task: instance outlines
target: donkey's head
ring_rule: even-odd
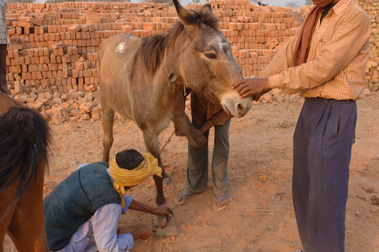
[[[225,111],[236,117],[242,117],[247,113],[251,106],[251,97],[242,99],[236,91],[231,89],[233,83],[242,79],[241,68],[236,62],[232,54],[232,50],[230,45],[224,36],[218,29],[218,23],[217,19],[212,13],[211,7],[208,3],[202,7],[200,11],[187,10],[176,0],[174,0],[175,7],[181,22],[181,34],[175,42],[175,49],[180,50],[176,57],[176,61],[171,64],[182,78],[187,85],[197,93],[201,93],[211,100],[220,102]]]

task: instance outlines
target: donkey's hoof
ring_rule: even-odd
[[[164,178],[163,183],[166,187],[167,186],[171,184],[171,178],[168,176]]]

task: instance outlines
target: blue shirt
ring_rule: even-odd
[[[98,209],[93,216],[93,217],[79,227],[72,237],[68,245],[57,252],[115,252],[119,251],[120,252],[129,251],[134,245],[134,239],[132,235],[128,233],[117,235],[117,229],[118,221],[122,214],[125,214],[132,201],[132,197],[124,195],[125,205],[122,210],[121,205],[114,203],[106,205]],[[79,169],[86,165],[81,165],[77,168]]]

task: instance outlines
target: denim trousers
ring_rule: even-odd
[[[229,135],[230,119],[223,124],[224,125],[215,126],[214,139],[214,147],[212,160],[211,173],[214,196],[224,196],[227,192],[228,181],[227,178],[227,169],[229,153]],[[203,192],[207,189],[208,177],[208,146],[203,150],[199,151],[195,149],[189,144],[188,145],[187,179],[186,190],[195,193]],[[198,125],[193,123],[196,128],[201,128],[204,123]],[[204,135],[209,139],[209,129]]]

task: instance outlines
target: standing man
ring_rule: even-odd
[[[213,189],[213,197],[212,206],[215,211],[219,211],[225,209],[229,204],[227,192],[227,169],[229,153],[229,130],[231,118],[222,108],[221,104],[216,104],[212,103],[205,97],[192,91],[191,94],[191,108],[192,122],[195,127],[201,130],[208,139],[209,133],[209,129],[215,127],[214,142],[214,147],[211,172]],[[175,200],[176,204],[185,204],[192,195],[205,191],[207,189],[208,177],[208,144],[204,150],[198,151],[188,144],[187,180],[185,188],[176,196]]]
[[[257,101],[261,95],[274,88],[281,88],[289,93],[300,92],[301,96],[306,98],[294,133],[293,152],[293,202],[300,236],[304,252],[343,252],[345,239],[345,219],[348,190],[349,166],[357,116],[356,101],[364,88],[365,76],[365,68],[369,55],[369,39],[371,32],[370,19],[355,0],[312,0],[315,7],[311,10],[304,23],[299,34],[293,38],[278,52],[270,63],[263,71],[262,78],[245,79],[234,84],[233,88],[237,90],[242,97],[250,96]]]
[[[142,226],[130,233],[117,235],[117,224],[120,216],[130,209],[167,217],[172,217],[172,210],[165,205],[154,208],[139,202],[126,195],[128,189],[145,181],[148,176],[154,175],[161,176],[162,171],[158,164],[158,160],[148,153],[142,155],[138,151],[131,149],[117,153],[108,170],[108,163],[98,162],[87,165],[82,165],[74,172],[57,186],[52,193],[45,198],[44,202],[45,224],[48,244],[51,251],[68,252],[115,252],[128,251],[133,247],[135,239],[148,239],[157,229],[152,226]]]
[[[7,46],[8,42],[7,41],[7,37],[6,16],[6,5],[7,5],[5,0],[0,0],[0,92],[3,92],[9,95],[10,94],[7,88],[6,73],[6,66]]]

